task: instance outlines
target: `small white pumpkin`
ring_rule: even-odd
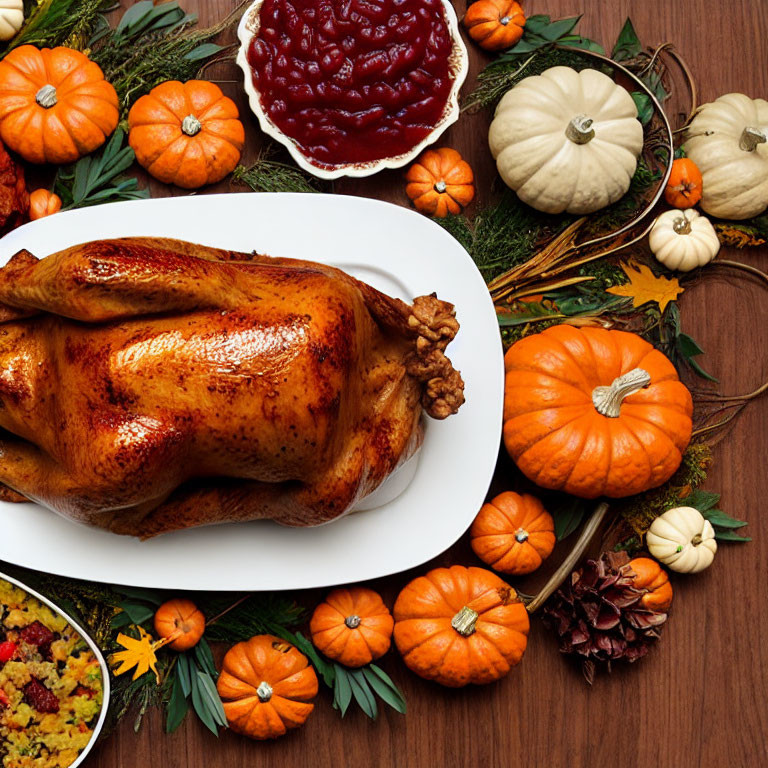
[[[720,243],[714,228],[709,220],[692,209],[683,210],[673,209],[663,213],[657,217],[649,235],[649,246],[657,260],[669,269],[686,272],[706,264],[713,260],[719,251]]]
[[[24,13],[23,0],[0,0],[0,41],[6,41],[12,39],[22,27],[24,19]]]
[[[502,179],[524,202],[541,211],[555,213],[587,214],[613,203],[626,193],[637,166],[637,158],[643,148],[643,131],[635,103],[627,90],[599,71],[588,68],[578,72],[568,67],[558,66],[524,79],[508,92],[499,103],[489,131],[489,144]]]
[[[684,148],[687,155],[701,170],[703,180],[701,208],[711,215],[722,218],[742,220],[758,215],[768,207],[768,100],[754,99],[738,92],[720,96],[716,101],[702,106],[686,132]]]
[[[696,509],[691,507],[679,507],[668,510],[654,520],[646,535],[646,544],[651,555],[674,571],[685,573],[697,573],[707,568],[713,561],[717,548],[714,529],[709,521]]]

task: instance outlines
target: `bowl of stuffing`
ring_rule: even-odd
[[[97,646],[69,616],[49,600],[12,577],[0,573],[0,765],[6,768],[73,768],[81,764],[94,745],[105,719],[109,701],[109,675],[106,661]]]

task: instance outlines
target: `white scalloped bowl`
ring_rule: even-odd
[[[457,121],[460,113],[458,101],[458,94],[468,72],[468,54],[460,35],[457,16],[449,0],[443,0],[443,7],[453,43],[453,47],[449,60],[453,83],[443,114],[431,132],[418,144],[404,154],[363,163],[350,163],[328,168],[317,166],[303,153],[296,142],[275,125],[262,106],[259,93],[253,83],[252,71],[247,59],[247,50],[260,25],[259,12],[264,0],[255,0],[243,14],[238,29],[240,44],[236,60],[244,74],[244,85],[251,109],[258,119],[262,130],[268,135],[285,146],[300,167],[315,176],[329,180],[345,176],[356,177],[365,177],[386,169],[399,168],[413,160],[428,146],[436,142],[448,127]]]

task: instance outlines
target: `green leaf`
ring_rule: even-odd
[[[218,730],[216,721],[208,706],[208,702],[203,691],[201,690],[198,676],[194,673],[191,679],[192,686],[191,689],[191,695],[193,707],[197,715],[204,724],[214,735],[218,736]]]
[[[153,13],[154,7],[152,0],[141,0],[126,10],[116,27],[116,32],[126,34],[132,27],[134,28],[144,22],[149,15]]]
[[[551,22],[550,15],[538,14],[537,15],[533,15],[527,18],[525,23],[524,30],[526,34],[535,35],[540,34]]]
[[[740,528],[748,524],[747,521],[743,521],[736,519],[719,509],[714,508],[712,509],[704,510],[702,513],[703,517],[709,521],[714,527],[729,528]]]
[[[212,43],[203,43],[187,53],[184,58],[189,60],[196,61],[208,58],[225,49],[223,46]]]
[[[547,41],[554,42],[565,36],[570,34],[576,26],[581,18],[581,14],[579,16],[562,19],[551,23],[538,33]]]
[[[529,53],[539,49],[550,43],[544,40],[529,39],[523,38],[516,45],[509,49],[507,53],[511,55]]]
[[[694,371],[701,377],[707,380],[718,383],[718,379],[714,377],[703,369],[698,362],[693,359],[695,357],[705,353],[703,351],[691,336],[680,332],[677,336],[677,347],[679,352]]]
[[[121,602],[120,606],[130,619],[131,623],[138,625],[143,623],[154,616],[154,609],[144,604],[136,603],[128,601]]]
[[[182,723],[188,711],[189,705],[186,696],[183,691],[180,679],[177,673],[174,679],[171,696],[168,703],[166,717],[166,733],[173,733]]]
[[[715,529],[715,538],[720,541],[743,542],[753,541],[751,537],[742,536],[730,530],[721,530]]]
[[[379,697],[392,708],[402,714],[406,714],[407,708],[405,700],[401,692],[397,689],[389,678],[379,669],[377,673],[372,670],[373,665],[362,668],[363,673],[370,686]],[[385,681],[385,676],[388,682]]]
[[[680,505],[693,507],[703,513],[708,510],[715,508],[719,502],[721,497],[719,494],[701,489],[695,489],[686,497],[680,501]]]
[[[334,687],[334,704],[340,711],[342,717],[344,717],[352,698],[352,688],[345,669],[337,668],[336,673]]]
[[[642,45],[637,35],[630,18],[627,18],[614,47],[611,56],[613,60],[618,62],[634,58],[642,51]]]
[[[217,691],[215,682],[208,673],[198,669],[196,672],[199,689],[204,700],[212,716],[216,723],[223,727],[227,727],[227,721],[221,700]]]
[[[580,499],[571,499],[559,508],[552,509],[556,539],[560,541],[566,538],[578,528],[582,521],[586,511],[584,504]]]
[[[113,629],[117,629],[125,627],[132,623],[129,615],[126,612],[122,611],[119,613],[114,615],[110,621],[110,625]]]
[[[197,645],[194,648],[194,654],[197,661],[201,668],[209,674],[213,679],[217,679],[218,675],[215,664],[212,652],[208,643],[205,638],[201,638]]]
[[[347,672],[353,695],[358,704],[365,714],[372,719],[376,719],[378,712],[378,708],[374,697],[367,683],[364,674],[359,670],[348,670]]]
[[[185,697],[190,695],[192,689],[191,676],[192,673],[190,660],[186,652],[178,655],[177,666],[177,674],[183,693]]]
[[[653,103],[650,97],[647,93],[634,91],[630,94],[636,106],[638,113],[638,118],[643,126],[647,125],[652,119],[654,112],[654,108]]]
[[[302,634],[298,632],[294,634],[286,632],[287,639],[309,658],[316,670],[322,677],[326,686],[333,689],[336,672],[334,665],[321,658],[310,641],[304,638]]]
[[[574,36],[568,36],[558,41],[558,44],[573,48],[582,49],[600,54],[605,55],[605,50],[603,46],[597,42],[581,36],[576,35]]]

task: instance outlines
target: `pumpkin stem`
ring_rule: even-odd
[[[740,138],[739,143],[740,149],[749,152],[755,151],[758,145],[768,142],[768,136],[766,131],[758,127],[753,127],[747,126],[744,130]]]
[[[683,213],[681,216],[676,218],[673,222],[672,227],[675,233],[682,235],[687,235],[691,233],[692,229],[690,220]]]
[[[621,405],[624,398],[648,386],[651,380],[650,373],[640,368],[636,368],[618,377],[608,386],[601,386],[595,387],[592,393],[592,399],[594,406],[599,413],[610,418],[619,418]]]
[[[691,540],[691,543],[694,547],[698,546],[702,543],[703,539],[701,535],[702,534],[697,533]]]
[[[603,520],[609,508],[608,503],[602,502],[595,509],[583,528],[581,533],[572,550],[555,572],[545,584],[540,591],[526,606],[528,612],[532,614],[539,609],[570,574],[580,559]]]
[[[257,695],[259,699],[262,703],[268,702],[271,698],[273,694],[273,690],[269,683],[262,681],[256,690]]]
[[[345,618],[344,622],[347,627],[351,629],[355,629],[359,626],[361,622],[361,618],[357,615],[350,615]]]
[[[437,181],[434,186],[434,189],[437,193],[442,194],[446,192],[447,186],[446,182],[443,180]]]
[[[510,17],[505,15],[499,19],[499,23],[504,26],[508,25],[510,21]]]
[[[519,528],[515,534],[515,540],[519,543],[523,543],[528,540],[529,536],[528,532],[522,528]]]
[[[575,117],[571,120],[566,128],[565,134],[568,139],[575,143],[580,145],[588,143],[594,137],[595,133],[594,129],[592,128],[593,120],[587,116],[581,115]]]
[[[455,614],[451,621],[451,627],[464,637],[467,637],[474,633],[476,622],[479,616],[479,613],[465,605],[460,611]]]
[[[44,84],[38,91],[35,98],[37,104],[46,109],[50,108],[56,105],[57,101],[57,92],[55,87],[50,84]]]
[[[199,119],[191,114],[182,119],[182,132],[188,136],[194,136],[202,130],[202,125]]]

